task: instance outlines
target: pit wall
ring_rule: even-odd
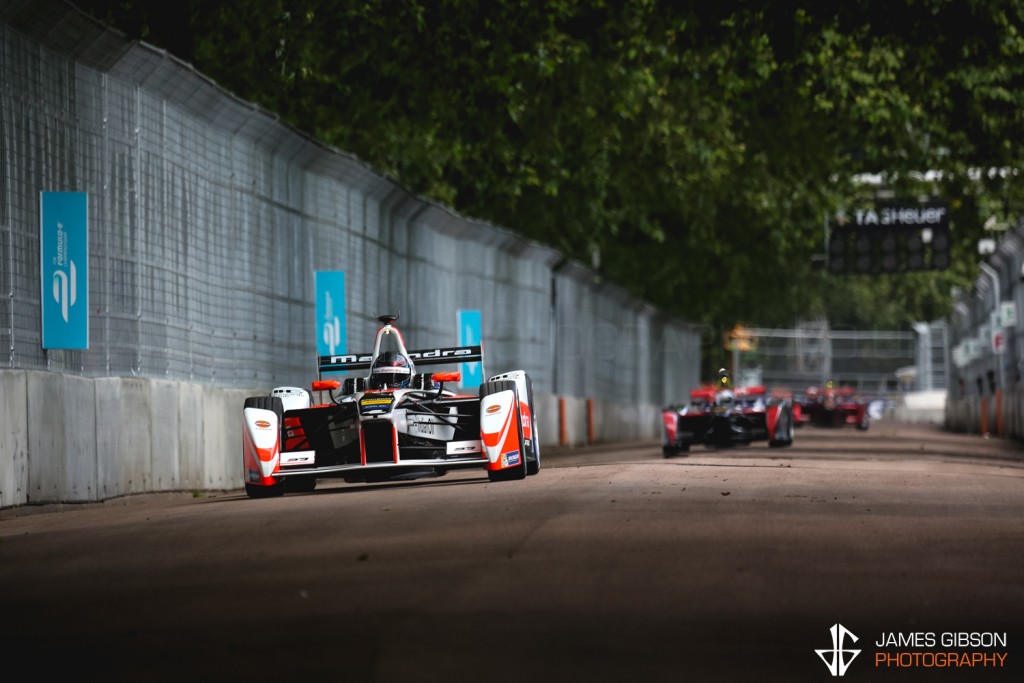
[[[269,393],[268,389],[223,389],[183,382],[138,378],[88,378],[41,371],[0,370],[0,508],[39,504],[97,502],[128,495],[158,492],[232,490],[241,488],[241,414],[245,397]],[[542,446],[579,446],[598,442],[657,438],[657,407],[630,407],[593,400],[537,394],[538,425]]]

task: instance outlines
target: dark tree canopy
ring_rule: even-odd
[[[135,37],[168,49],[235,93],[277,113],[295,127],[352,153],[414,191],[549,244],[586,263],[599,252],[601,274],[661,308],[719,329],[736,324],[789,325],[801,317],[827,317],[835,326],[895,329],[948,314],[952,286],[969,287],[977,272],[976,244],[987,216],[1014,217],[1023,195],[1018,176],[1024,131],[1024,0],[850,0],[840,3],[776,0],[740,3],[538,0],[413,0],[330,2],[311,0],[178,0],[82,0],[78,5]],[[831,276],[812,265],[812,256],[824,250],[824,222],[858,201],[870,201],[876,188],[857,181],[864,174],[875,174],[898,196],[937,195],[952,207],[953,264],[947,271],[883,276]],[[939,171],[938,180],[924,180],[923,171]]]

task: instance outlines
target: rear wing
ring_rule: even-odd
[[[408,356],[414,365],[438,364],[450,364],[474,362],[483,362],[482,345],[470,346],[427,349],[409,352]],[[343,354],[328,356],[318,356],[318,368],[320,373],[370,369],[373,359],[373,354]]]
[[[716,399],[717,395],[717,390],[713,387],[703,387],[701,388],[695,389],[690,392],[691,400],[695,401],[700,400],[713,403]]]

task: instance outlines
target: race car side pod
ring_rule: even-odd
[[[258,396],[245,399],[244,405],[242,443],[245,490],[249,497],[256,498],[279,496],[284,493],[284,482],[273,476],[279,469],[281,449],[281,429],[283,413],[283,403],[280,397],[272,396]]]

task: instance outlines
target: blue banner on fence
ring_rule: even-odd
[[[477,310],[459,310],[457,313],[459,342],[459,346],[472,346],[481,344],[482,331],[481,312]],[[483,381],[483,362],[478,362],[459,364],[462,376],[461,387],[469,389],[479,387]]]
[[[42,329],[42,348],[47,349],[87,349],[89,341],[88,266],[88,209],[87,192],[40,192],[41,311]]]
[[[315,271],[316,301],[317,351],[319,356],[335,355],[344,352],[347,344],[345,318],[345,280],[343,271]]]

